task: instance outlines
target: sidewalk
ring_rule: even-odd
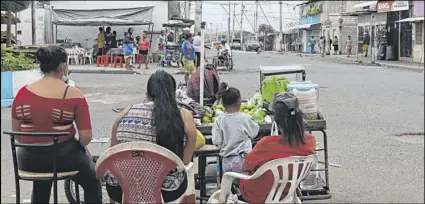
[[[393,68],[412,71],[419,72],[424,72],[424,64],[418,63],[408,62],[394,61],[390,61],[376,60],[374,65],[371,62],[371,56],[365,57],[361,54],[358,55],[357,59],[355,55],[348,57],[345,55],[327,55],[326,54],[324,58],[321,58],[320,54],[301,53],[291,52],[272,52],[276,54],[286,55],[290,55],[302,57],[312,57],[327,60],[329,59],[334,60],[340,62],[349,62],[355,64],[360,64],[368,66],[381,66],[387,68]]]
[[[184,73],[183,69],[182,69],[175,67],[163,67],[159,66],[155,63],[153,63],[148,65],[149,69],[144,69],[144,65],[143,64],[141,69],[133,68],[133,70],[127,70],[124,68],[114,68],[110,66],[108,67],[98,67],[94,64],[90,65],[69,65],[69,70],[73,73],[90,73],[111,74],[137,74],[150,75],[156,72],[157,70],[162,69],[170,73],[170,74],[179,75],[183,75]],[[220,67],[216,69],[220,72],[218,73],[221,74],[227,73],[229,72],[225,71],[225,67]]]

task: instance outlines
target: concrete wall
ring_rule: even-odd
[[[413,58],[413,62],[422,63],[424,63],[424,25],[423,20],[422,22],[417,22],[412,24],[412,34],[413,44],[412,48],[413,48],[412,52]],[[422,24],[422,36],[416,36],[416,29],[420,29],[419,28],[417,25],[420,23]],[[422,38],[422,42],[421,44],[417,44],[417,40],[420,38]]]
[[[17,16],[21,21],[21,23],[17,24],[17,31],[21,31],[21,35],[17,35],[17,38],[21,45],[31,45],[32,43],[32,28],[31,9],[27,9],[23,11],[18,13]],[[45,14],[48,13],[48,10],[41,8],[36,8],[35,12],[36,18],[36,44],[45,44],[46,42],[46,34],[45,25],[48,25],[45,20]],[[2,32],[7,30],[7,26],[2,24],[1,28]],[[16,36],[15,29],[13,25],[12,28],[12,34]]]
[[[1,107],[9,107],[13,102],[14,97],[15,97],[20,89],[24,86],[28,84],[30,84],[34,82],[42,77],[42,75],[39,69],[35,69],[33,70],[20,71],[8,72],[1,72]]]

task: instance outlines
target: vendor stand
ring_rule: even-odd
[[[173,42],[169,42],[167,36],[165,36],[165,46],[162,53],[161,54],[161,59],[160,64],[163,68],[165,65],[170,66],[174,66],[170,63],[175,61],[176,65],[175,67],[180,67],[180,63],[181,45],[178,41],[178,37],[177,33],[178,33],[180,29],[189,28],[194,24],[192,23],[186,23],[180,20],[170,20],[167,22],[162,24],[162,26],[168,30],[168,32],[172,31],[173,35]]]
[[[302,182],[297,191],[298,195],[301,200],[322,200],[331,198],[329,183],[329,170],[328,151],[326,127],[326,121],[321,113],[317,111],[317,115],[316,119],[305,120],[305,130],[311,133],[314,132],[322,132],[323,136],[323,147],[317,146],[316,151],[318,152],[323,152],[324,161],[319,161],[315,169],[312,169],[310,175]],[[301,65],[292,65],[288,66],[260,66],[260,87],[267,76],[294,74],[296,75],[295,80],[298,81],[305,81],[306,77],[306,73],[305,68]],[[260,138],[271,135],[272,123],[259,122],[260,130],[257,138],[253,142],[254,145]],[[212,134],[212,123],[204,123],[196,127],[203,135],[207,136]],[[203,163],[198,167],[204,169],[207,165]],[[324,180],[322,175],[322,174],[324,174]]]

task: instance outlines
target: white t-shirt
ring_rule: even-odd
[[[193,47],[195,48],[195,52],[201,52],[201,37],[197,35],[197,36],[194,37],[193,42]]]

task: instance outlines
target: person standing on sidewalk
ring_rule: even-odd
[[[194,61],[196,57],[195,50],[191,42],[193,39],[192,40],[192,35],[191,33],[187,33],[185,37],[187,37],[186,38],[182,44],[182,48],[181,46],[183,56],[182,58],[182,62],[184,69],[185,76],[184,76],[186,84],[190,76],[194,74],[196,71],[194,63]]]
[[[313,35],[310,40],[310,43],[309,43],[311,50],[311,54],[314,54],[315,40]]]
[[[339,50],[338,45],[338,37],[336,36],[335,35],[334,40],[332,44],[334,49],[333,48],[334,52],[334,55],[338,55],[338,48]]]
[[[142,68],[141,67],[142,61],[142,58],[145,65],[145,69],[148,69],[148,65],[149,59],[148,61],[149,48],[150,42],[147,36],[146,32],[144,32],[142,33],[142,37],[138,42],[139,49],[139,53],[140,59],[137,61],[139,61],[139,65],[138,69]]]
[[[97,39],[98,44],[97,48],[98,46],[98,51],[97,56],[103,56],[105,54],[104,51],[105,40],[104,36],[104,32],[103,27],[99,27],[99,31]]]
[[[326,45],[325,41],[325,37],[323,36],[321,36],[319,41],[319,45],[321,56],[321,57],[325,57],[326,49],[325,45]]]
[[[351,37],[352,36],[348,35],[348,38],[345,44],[345,46],[347,53],[347,57],[350,57],[352,49],[352,42]]]
[[[198,32],[196,36],[193,39],[193,46],[195,50],[196,56],[196,62],[195,64],[197,69],[199,67],[201,63],[200,64],[201,56],[201,32]]]
[[[365,31],[364,36],[363,44],[362,48],[364,57],[367,57],[369,44],[370,44],[370,37],[368,33],[368,32]]]

